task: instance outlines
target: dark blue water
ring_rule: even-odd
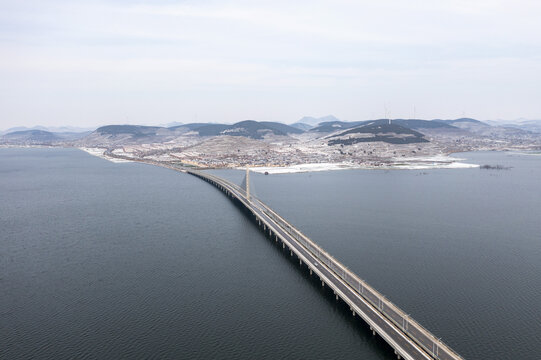
[[[0,358],[333,358],[394,359],[394,354],[382,340],[374,336],[338,302],[268,240],[225,196],[199,178],[143,164],[114,164],[73,149],[0,149]],[[252,174],[252,180],[258,196],[467,358],[537,359],[541,349],[541,171],[541,157],[498,153],[466,154],[472,162],[514,166],[509,170],[494,171],[474,169],[418,171],[345,171],[267,176]],[[242,180],[242,172],[220,171],[226,177]]]

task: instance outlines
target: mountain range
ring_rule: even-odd
[[[435,119],[431,120],[413,119],[384,119],[344,122],[331,115],[319,118],[304,117],[294,124],[289,125],[277,122],[246,120],[232,124],[192,123],[186,124],[172,123],[173,126],[113,125],[99,127],[92,132],[87,129],[70,127],[50,128],[37,127],[32,129],[20,128],[13,128],[0,137],[0,143],[15,144],[55,144],[67,142],[77,146],[115,146],[127,144],[160,143],[172,141],[180,137],[197,137],[240,136],[258,140],[280,137],[297,137],[306,135],[311,138],[325,138],[329,145],[338,144],[353,144],[359,142],[381,141],[395,144],[415,142],[426,142],[425,134],[441,133],[472,134],[479,136],[514,136],[527,135],[533,133],[520,127],[496,126],[470,118],[463,118],[451,120]],[[524,124],[535,129],[538,122]]]

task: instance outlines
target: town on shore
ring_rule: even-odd
[[[476,166],[464,163],[447,155],[458,152],[489,150],[541,150],[541,121],[502,125],[493,122],[464,118],[451,120],[383,119],[346,122],[331,116],[320,118],[306,117],[291,125],[275,122],[246,120],[233,124],[196,123],[184,124],[177,123],[164,126],[118,125],[103,126],[93,130],[69,128],[57,128],[11,129],[0,135],[0,146],[34,146],[77,147],[96,155],[115,161],[142,161],[175,166],[205,168],[237,168],[248,167],[263,173],[295,172],[355,168],[399,168],[422,169],[434,167],[452,168]]]

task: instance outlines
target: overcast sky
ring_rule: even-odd
[[[344,120],[359,120],[384,117],[384,104],[392,118],[413,118],[415,108],[417,118],[455,118],[465,116],[483,119],[541,118],[541,2],[532,0],[390,1],[281,1],[184,1],[0,0],[0,127],[46,125],[93,126],[116,123],[157,124],[171,122],[234,122],[247,119],[294,122],[304,115],[319,116],[333,114]]]

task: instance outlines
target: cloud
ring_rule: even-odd
[[[408,116],[413,101],[437,118],[463,112],[463,104],[468,104],[469,113],[481,117],[539,117],[541,105],[524,101],[539,92],[532,84],[541,79],[541,44],[540,3],[533,1],[397,1],[243,1],[46,1],[29,0],[24,2],[0,1],[0,74],[4,80],[0,88],[11,100],[0,100],[0,118],[4,127],[47,117],[72,98],[81,104],[95,106],[92,117],[105,116],[116,105],[112,99],[124,98],[118,108],[129,105],[147,115],[161,99],[193,93],[185,110],[170,104],[163,104],[177,120],[203,106],[201,120],[215,120],[219,116],[242,119],[264,114],[260,109],[256,114],[240,100],[247,97],[259,103],[272,103],[274,116],[280,119],[314,112],[323,100],[327,102],[325,112],[342,113],[348,118],[363,118],[379,111],[383,102],[401,104],[392,107],[397,116]],[[19,111],[16,106],[43,96],[48,101],[36,102],[35,111]],[[488,88],[501,83],[501,94],[513,94],[504,103],[491,101],[499,96]],[[456,109],[434,105],[434,96],[438,94],[449,99]],[[475,90],[477,106],[460,90],[465,86]],[[144,104],[138,96],[131,104],[130,95],[145,94],[148,103]],[[63,115],[49,121],[68,121],[72,116]],[[112,95],[105,106],[100,92]],[[224,94],[233,103],[224,105]],[[257,94],[273,98],[256,99]],[[94,121],[90,116],[80,121]]]

